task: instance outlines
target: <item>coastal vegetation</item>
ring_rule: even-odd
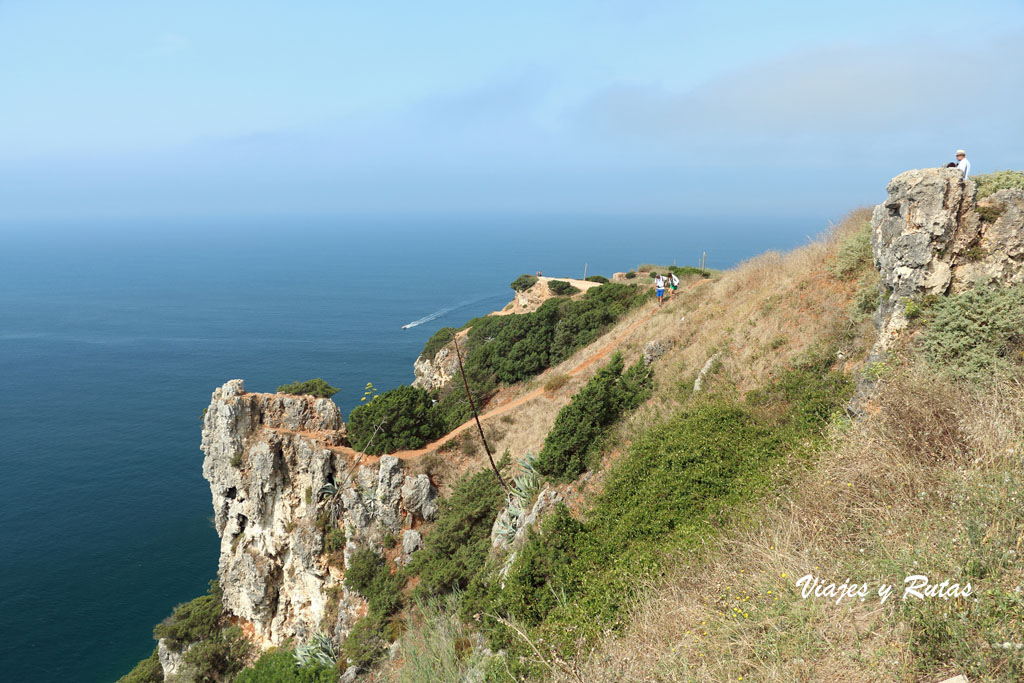
[[[552,293],[558,296],[570,296],[580,292],[579,289],[568,282],[560,280],[549,280],[547,284]]]
[[[286,394],[297,395],[312,395],[321,398],[329,398],[338,392],[340,389],[330,386],[327,382],[320,378],[316,378],[302,382],[297,381],[286,385],[282,385],[277,388],[277,392]]]
[[[530,313],[473,319],[459,338],[467,383],[479,405],[501,390],[503,412],[484,427],[491,432],[541,425],[529,448],[507,450],[498,467],[510,491],[469,452],[476,433],[455,434],[431,459],[467,463],[443,490],[436,519],[422,526],[422,545],[405,565],[395,560],[397,540],[391,533],[349,554],[344,582],[367,601],[367,611],[341,645],[336,668],[355,665],[383,680],[491,681],[752,680],[921,680],[960,671],[974,681],[1024,678],[1021,574],[1017,555],[1024,527],[1021,511],[1024,407],[1024,288],[976,284],[969,292],[899,299],[911,328],[880,362],[869,350],[876,338],[870,314],[889,297],[874,266],[868,211],[860,209],[823,238],[789,254],[768,253],[725,272],[660,268],[693,277],[662,309],[650,304],[650,289],[612,282],[591,289],[577,299],[552,298]],[[461,381],[432,393],[405,387],[382,394],[352,412],[348,433],[358,449],[392,449],[417,447],[379,437],[389,428],[426,443],[470,418]],[[934,585],[971,582],[974,597],[834,601],[804,595],[795,579],[902,584],[911,573]],[[232,641],[215,600],[179,607],[162,632],[172,647],[199,642],[198,652],[229,652]],[[296,676],[312,676],[286,648],[263,655],[254,667]],[[458,333],[451,327],[431,339],[421,358],[434,355]],[[327,533],[324,552],[339,554],[347,539]],[[524,395],[523,382],[534,402],[504,411]],[[152,657],[131,673],[143,682]],[[618,324],[616,335],[592,343]]]
[[[1024,171],[1006,170],[1002,170],[987,174],[972,176],[977,188],[977,199],[980,200],[989,196],[1002,189],[1013,189],[1015,188],[1024,189]]]
[[[536,470],[541,474],[560,480],[573,480],[589,468],[593,459],[600,451],[602,438],[608,429],[623,413],[636,407],[648,397],[652,373],[640,360],[623,373],[624,366],[621,354],[615,354],[610,363],[597,372],[559,413],[551,430],[545,439],[544,446],[537,457]]]
[[[523,274],[513,280],[510,286],[514,291],[521,292],[525,291],[534,285],[539,279],[537,276],[527,274]]]
[[[445,426],[434,407],[429,393],[417,387],[401,386],[394,389],[381,393],[368,402],[353,409],[350,414],[347,424],[349,440],[357,450],[372,454],[387,453],[405,449],[416,449],[445,434]]]

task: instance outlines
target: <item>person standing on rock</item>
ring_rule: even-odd
[[[665,283],[665,279],[661,275],[656,273],[654,280],[655,287],[657,300],[660,306],[663,302]]]
[[[964,180],[968,178],[970,171],[970,162],[967,160],[965,151],[962,149],[956,150],[957,168],[962,171]]]

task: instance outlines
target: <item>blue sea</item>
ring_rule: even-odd
[[[201,475],[200,418],[214,388],[233,378],[244,378],[250,391],[274,391],[279,384],[321,376],[341,390],[334,398],[347,415],[369,381],[382,391],[411,381],[413,361],[432,332],[501,307],[511,299],[510,281],[523,272],[570,277],[627,270],[643,263],[695,265],[706,250],[709,268],[726,268],[765,250],[794,248],[826,227],[826,216],[785,219],[525,216],[385,217],[364,216],[0,224],[0,655],[0,680],[25,682],[114,681],[153,650],[152,629],[177,604],[204,593],[217,568],[218,542],[212,525],[210,492]],[[438,314],[422,324],[403,331],[402,325]]]

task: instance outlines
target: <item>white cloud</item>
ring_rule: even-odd
[[[873,46],[849,46],[803,53],[736,72],[686,92],[676,92],[655,86],[632,83],[618,84],[599,92],[581,108],[581,122],[601,132],[632,137],[691,137],[695,131],[702,135],[727,136],[885,135],[928,128],[959,128],[982,119],[1000,118],[1019,121],[1024,102],[1020,94],[1024,81],[1024,37],[1019,36],[976,52],[956,45],[914,45],[899,49]]]

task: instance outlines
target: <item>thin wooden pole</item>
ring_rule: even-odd
[[[494,461],[490,450],[485,438],[481,423],[468,386],[468,382],[465,375],[461,353],[456,334],[453,340],[455,345],[460,372],[463,380],[464,386],[479,433],[489,460],[500,484],[507,494],[509,492],[509,488],[503,479]]]
[[[585,266],[583,279],[586,280],[587,274],[588,263],[585,263]]]

